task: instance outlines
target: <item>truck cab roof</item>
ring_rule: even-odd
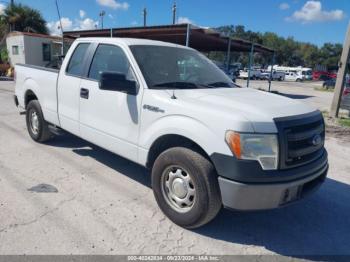
[[[80,42],[92,42],[105,43],[124,44],[129,46],[136,45],[150,45],[163,46],[174,47],[178,48],[191,49],[191,48],[181,45],[166,42],[153,40],[144,39],[130,38],[120,38],[112,37],[114,38],[98,37],[95,37],[91,38],[79,38],[75,41]]]

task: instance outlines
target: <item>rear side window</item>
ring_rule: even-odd
[[[69,62],[66,72],[72,75],[78,76],[82,76],[83,75],[84,65],[84,58],[90,44],[86,43],[82,43],[77,46]]]
[[[100,80],[100,74],[104,72],[113,72],[121,74],[126,75],[127,79],[134,80],[134,77],[128,59],[125,54],[121,48],[117,46],[101,44],[98,47],[96,51],[90,68],[89,75],[89,79]]]

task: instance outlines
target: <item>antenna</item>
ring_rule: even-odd
[[[177,97],[175,95],[175,90],[173,90],[172,94],[171,99],[177,99]]]

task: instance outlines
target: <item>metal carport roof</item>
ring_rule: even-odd
[[[115,28],[109,29],[102,29],[78,31],[70,31],[64,32],[64,37],[67,38],[73,39],[81,37],[117,37],[140,38],[169,42],[177,44],[186,45],[187,41],[187,37],[189,34],[188,45],[196,50],[204,52],[217,51],[228,51],[230,43],[230,51],[237,52],[250,52],[254,43],[240,39],[226,37],[212,29],[202,28],[188,24],[178,24],[176,25],[151,26],[143,27]],[[273,50],[258,44],[254,44],[254,52],[273,53]]]

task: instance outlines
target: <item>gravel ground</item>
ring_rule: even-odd
[[[283,209],[262,212],[238,213],[222,210],[217,218],[205,227],[195,230],[185,230],[171,223],[160,211],[155,202],[150,186],[150,175],[144,168],[71,135],[61,136],[46,144],[37,144],[30,139],[26,131],[24,116],[19,115],[13,103],[13,83],[0,81],[0,254],[217,254],[277,254],[295,256],[331,254],[350,254],[350,142],[328,132],[326,144],[329,154],[330,168],[329,177],[320,190],[302,202]],[[280,90],[293,90],[296,96],[309,96],[301,99],[316,105],[328,107],[330,94],[315,91],[311,88],[295,87],[287,83],[281,83]]]
[[[329,92],[317,91],[313,89],[322,87],[322,82],[286,82],[288,81],[281,82],[277,81],[273,81],[271,85],[271,91],[277,91],[281,95],[283,95],[293,99],[295,99],[306,102],[322,111],[329,111],[330,109],[333,96],[333,92]],[[265,79],[264,81],[250,81],[250,87],[260,89],[268,90],[268,83]],[[242,80],[238,79],[237,84],[246,87],[246,80]]]

